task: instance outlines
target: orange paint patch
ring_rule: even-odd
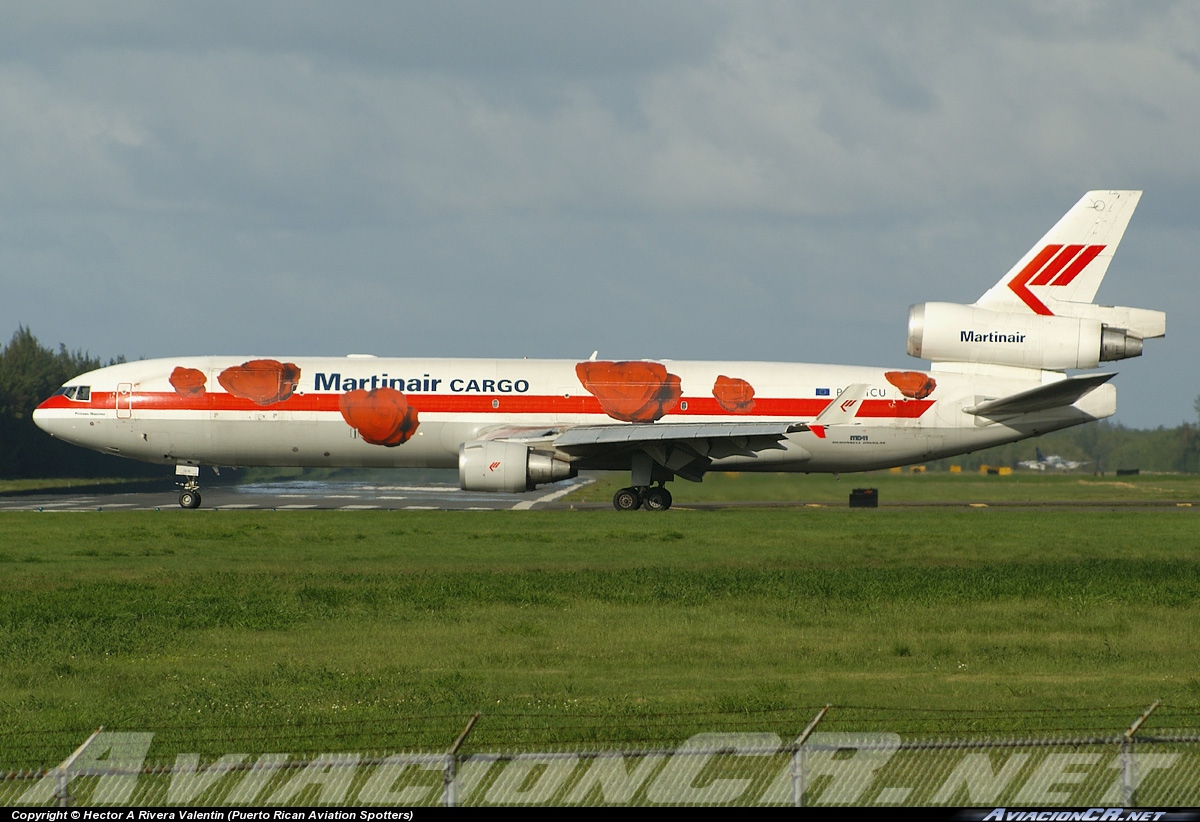
[[[371,444],[392,447],[406,442],[417,430],[419,423],[417,410],[409,405],[404,394],[396,389],[382,387],[369,391],[361,389],[347,392],[339,396],[339,409],[347,424],[358,431],[361,438]]]
[[[736,413],[748,413],[754,409],[754,389],[748,382],[742,379],[719,375],[711,391],[722,409]]]
[[[237,397],[249,400],[259,405],[269,405],[287,400],[294,393],[300,378],[300,370],[294,363],[284,363],[274,360],[252,360],[237,366],[227,368],[218,375],[218,381],[229,393]]]
[[[923,399],[930,395],[936,388],[936,381],[927,375],[919,372],[911,371],[890,371],[885,373],[886,379],[898,389],[903,396],[913,399]]]
[[[676,407],[682,395],[679,376],[669,373],[662,364],[650,362],[624,362],[588,361],[576,364],[576,373],[581,383],[599,402],[606,414],[615,419],[630,422],[654,422]]]
[[[170,376],[169,382],[179,395],[185,397],[193,397],[205,394],[206,374],[198,369],[182,367],[175,367]]]

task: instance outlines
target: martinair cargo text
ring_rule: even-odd
[[[1165,335],[1164,312],[1094,304],[1093,299],[1141,195],[1138,191],[1090,191],[997,283],[972,305],[927,302],[909,309],[907,352],[932,363],[930,371],[825,365],[748,362],[559,360],[210,357],[161,359],[113,365],[74,378],[34,412],[35,422],[55,437],[100,451],[175,466],[183,486],[180,505],[198,507],[200,466],[458,467],[461,488],[477,491],[520,491],[575,476],[580,469],[628,470],[632,481],[613,498],[617,509],[667,509],[672,502],[666,483],[676,478],[699,481],[707,471],[850,472],[901,465],[973,451],[1110,416],[1116,409],[1112,373],[1090,371],[1102,363],[1141,355],[1144,339]]]

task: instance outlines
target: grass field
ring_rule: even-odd
[[[1012,478],[955,477],[960,493],[1033,493],[1036,499],[1112,499],[1112,507],[846,509],[845,494],[860,483],[880,487],[883,500],[949,494],[947,478],[875,476],[801,487],[803,495],[828,487],[830,505],[815,508],[688,510],[685,488],[706,494],[782,482],[774,477],[744,477],[676,488],[677,509],[658,514],[597,510],[536,512],[116,512],[68,514],[6,513],[0,525],[0,769],[54,765],[95,728],[156,732],[152,758],[184,752],[444,749],[476,710],[484,714],[468,744],[486,749],[554,745],[673,744],[703,729],[797,733],[822,704],[834,703],[823,730],[885,730],[920,734],[1119,733],[1152,699],[1164,700],[1150,727],[1200,727],[1199,510],[1175,505],[1196,498],[1200,483],[1187,477],[1138,477],[1123,486],[1089,484],[1092,478],[1036,477],[1020,492]],[[1163,507],[1123,507],[1150,498],[1167,500]]]
[[[113,478],[52,478],[50,479],[10,479],[0,480],[0,495],[17,494],[45,491],[77,491],[85,489],[100,492],[122,490],[122,486],[130,487],[147,485],[149,481],[145,478],[137,479]]]
[[[1082,472],[1042,473],[1020,470],[1006,476],[973,473],[951,474],[947,472],[910,473],[886,471],[843,475],[840,479],[830,475],[728,473],[709,475],[702,484],[678,481],[669,485],[676,504],[766,501],[845,505],[851,490],[858,487],[877,487],[882,504],[935,502],[997,504],[1109,503],[1120,505],[1154,502],[1179,503],[1194,502],[1200,506],[1200,475],[1176,474],[1149,474],[1118,477],[1111,472],[1101,477]],[[600,480],[571,496],[573,500],[609,503],[615,490],[629,483],[627,475],[607,472]]]

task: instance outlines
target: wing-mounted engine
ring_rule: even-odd
[[[527,443],[508,440],[478,440],[464,443],[459,447],[459,470],[460,486],[463,490],[497,492],[522,492],[534,489],[537,485],[575,477],[578,469],[570,462],[560,458],[552,451],[536,450]]]
[[[1046,370],[1091,369],[1100,363],[1141,356],[1144,339],[1165,335],[1165,312],[1079,303],[1072,305],[1071,316],[998,311],[978,306],[935,302],[911,306],[909,314],[907,352],[912,356],[936,362],[976,363]]]

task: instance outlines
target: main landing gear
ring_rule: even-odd
[[[617,491],[613,499],[614,506],[617,510],[630,511],[642,508],[652,511],[665,511],[671,507],[672,497],[666,486],[666,482],[675,478],[676,472],[667,467],[662,460],[657,460],[645,451],[632,453],[630,459],[631,485]]]
[[[634,486],[623,488],[616,492],[613,499],[614,507],[618,510],[627,511],[636,510],[643,507],[648,510],[655,511],[663,511],[669,509],[672,503],[672,497],[665,485],[660,485],[654,486]]]

